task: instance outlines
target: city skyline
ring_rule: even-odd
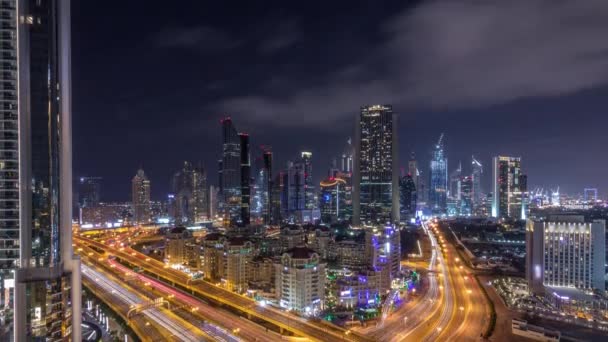
[[[272,145],[276,165],[283,165],[296,153],[309,150],[315,157],[316,170],[323,170],[333,157],[340,154],[345,141],[353,135],[354,121],[360,106],[371,103],[391,103],[399,116],[400,160],[406,161],[413,149],[423,169],[428,164],[431,149],[440,131],[446,134],[446,152],[452,166],[461,160],[465,166],[473,153],[483,165],[490,165],[494,155],[521,156],[525,163],[531,186],[560,187],[565,192],[581,192],[584,187],[598,188],[600,197],[605,197],[608,182],[603,176],[604,162],[594,160],[608,141],[601,129],[608,121],[600,104],[608,91],[601,72],[583,81],[564,72],[550,77],[551,84],[562,84],[563,89],[529,81],[533,76],[543,80],[544,74],[518,72],[515,76],[522,78],[521,88],[539,90],[523,94],[515,94],[497,77],[480,80],[477,73],[465,78],[460,71],[453,79],[436,78],[444,83],[477,93],[469,87],[490,88],[492,97],[480,91],[466,107],[463,92],[446,92],[437,87],[437,103],[446,106],[430,107],[427,101],[412,101],[412,96],[424,100],[427,93],[410,92],[408,87],[391,87],[385,92],[372,90],[377,78],[381,89],[391,78],[390,71],[410,69],[383,55],[374,57],[373,51],[396,51],[396,57],[412,51],[406,42],[398,43],[417,30],[425,37],[432,31],[427,25],[448,5],[422,2],[405,6],[395,1],[382,6],[349,5],[347,13],[343,13],[341,4],[330,4],[325,14],[315,14],[293,5],[270,10],[250,6],[231,10],[220,4],[188,4],[189,11],[123,4],[119,12],[112,11],[113,26],[100,30],[103,25],[95,25],[114,4],[74,4],[74,67],[75,101],[74,105],[75,175],[104,177],[104,197],[110,200],[126,200],[132,171],[141,165],[154,183],[152,198],[159,199],[169,191],[172,170],[184,160],[202,161],[211,184],[216,184],[216,163],[220,155],[215,146],[219,138],[218,119],[231,114],[240,129],[250,133],[252,146]],[[501,30],[492,24],[485,32],[500,41],[476,50],[466,44],[461,47],[463,55],[479,58],[480,53],[490,51],[494,57],[509,46],[516,54],[513,61],[529,56],[546,56],[548,48],[563,70],[581,70],[564,64],[571,59],[578,61],[579,53],[563,47],[514,46],[499,43],[525,30],[525,23],[537,22],[539,39],[562,29],[573,42],[581,41],[580,55],[594,55],[597,44],[593,31],[605,28],[603,23],[577,24],[582,32],[555,26],[559,18],[588,15],[594,18],[607,11],[604,4],[593,3],[597,8],[571,4],[559,6],[543,22],[534,20],[544,11],[531,4],[488,4],[477,11],[484,14],[495,6],[497,23],[513,17],[523,17],[524,25]],[[164,65],[172,65],[172,74],[161,74],[173,86],[168,91],[150,78]],[[446,23],[440,22],[437,39],[429,41],[450,52],[459,50],[446,44]],[[486,69],[509,70],[511,64],[496,58],[482,64]],[[456,23],[467,18],[467,4],[454,7],[452,14]],[[559,173],[562,158],[578,166],[572,173]],[[132,18],[138,16],[156,18],[150,24],[134,25]],[[380,18],[374,25],[360,19],[363,12]],[[119,35],[124,38],[107,50],[108,38]],[[484,173],[483,189],[491,187],[489,173]],[[327,102],[319,102],[317,92],[328,92]],[[217,51],[206,50],[204,42],[215,43]],[[354,85],[366,87],[367,93],[353,92]],[[113,64],[101,63],[100,56],[111,57]],[[290,108],[273,105],[277,101],[289,102]],[[315,171],[315,185],[322,179],[323,173]],[[418,30],[408,25],[417,20],[422,22]],[[508,139],[500,139],[499,132],[511,132]],[[248,95],[265,101],[246,102]],[[515,77],[501,78],[511,86]],[[544,65],[534,59],[530,68]],[[559,149],[553,148],[561,141],[568,141]],[[222,22],[215,19],[223,16],[230,19]],[[439,66],[450,67],[441,59]],[[348,36],[340,27],[349,28]],[[244,110],[242,103],[254,110]],[[165,37],[176,37],[172,43]],[[114,82],[118,76],[125,82]],[[104,134],[91,134],[95,129]],[[156,139],[168,135],[172,139]]]

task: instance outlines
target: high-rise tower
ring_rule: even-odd
[[[139,169],[132,180],[132,196],[133,216],[135,223],[150,223],[150,191],[151,185],[149,180],[142,169]]]
[[[0,23],[2,27],[2,58],[0,78],[2,85],[0,95],[2,100],[0,133],[2,137],[0,156],[1,167],[0,176],[2,208],[0,215],[0,285],[2,292],[2,304],[13,309],[14,320],[11,326],[14,341],[47,340],[81,340],[81,288],[80,261],[72,253],[72,163],[71,130],[70,0],[42,1],[8,0],[0,3]]]
[[[521,158],[517,157],[498,156],[493,158],[493,195],[492,216],[498,218],[505,218],[526,219],[527,183],[527,177],[522,173],[521,166]]]
[[[370,223],[382,224],[399,221],[400,210],[399,201],[399,184],[397,118],[390,105],[373,105],[361,107],[361,112],[358,116],[355,143],[354,179],[353,194],[353,224]]]
[[[434,215],[442,215],[446,213],[447,207],[447,159],[445,156],[443,135],[442,133],[437,143],[434,147],[430,164],[429,195],[429,205]]]
[[[221,120],[222,128],[222,137],[223,141],[222,158],[220,165],[220,172],[221,176],[220,191],[221,208],[225,218],[231,221],[236,221],[240,219],[241,207],[241,174],[240,176],[241,167],[240,138],[230,116]]]
[[[240,143],[240,157],[241,195],[241,211],[240,216],[242,224],[247,225],[250,223],[250,207],[251,201],[250,197],[251,191],[251,180],[250,171],[251,167],[250,156],[249,135],[245,133],[239,133]]]
[[[473,156],[472,159],[472,171],[471,175],[472,181],[472,200],[475,207],[480,206],[483,198],[481,182],[481,178],[483,173],[483,168],[481,163]]]

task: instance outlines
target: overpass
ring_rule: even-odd
[[[193,295],[210,300],[245,314],[249,318],[255,318],[272,324],[278,327],[283,331],[289,331],[297,335],[304,336],[314,341],[338,341],[347,340],[361,342],[374,341],[369,338],[341,328],[315,324],[304,319],[271,307],[261,305],[249,298],[216,286],[205,281],[189,282],[190,277],[182,272],[169,268],[162,263],[130,249],[123,248],[110,251],[108,246],[94,240],[75,236],[74,241],[78,244],[83,244],[108,253],[130,264],[141,268],[158,279],[177,287],[184,289]]]

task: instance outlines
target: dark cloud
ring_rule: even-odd
[[[271,54],[292,46],[297,42],[300,37],[300,32],[295,21],[291,20],[292,21],[286,21],[282,23],[267,37],[263,38],[261,43],[259,46],[258,51],[263,54]]]
[[[238,47],[241,43],[241,41],[231,36],[227,33],[221,30],[209,27],[201,26],[194,26],[192,27],[174,27],[166,28],[154,35],[153,39],[157,46],[163,48],[177,48],[190,49],[205,52],[210,52],[214,51],[221,52]]]
[[[574,1],[518,1],[429,1],[395,16],[381,29],[385,36],[374,45],[360,42],[357,51],[363,58],[339,71],[327,74],[320,84],[298,86],[298,80],[292,80],[293,91],[291,95],[280,97],[253,92],[247,95],[225,99],[212,106],[227,112],[242,113],[258,122],[269,122],[279,125],[320,125],[340,120],[355,112],[359,105],[370,103],[393,103],[403,108],[434,109],[474,108],[508,102],[519,98],[556,96],[571,93],[605,84],[608,80],[608,53],[605,42],[608,31],[608,2],[600,0]],[[358,77],[362,70],[374,71],[365,78]]]

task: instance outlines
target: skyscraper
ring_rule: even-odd
[[[98,205],[100,200],[101,184],[102,177],[80,177],[78,185],[78,202],[80,208],[85,207],[89,207]]]
[[[481,180],[483,172],[483,167],[481,163],[473,156],[471,165],[472,169],[471,175],[472,181],[472,199],[474,207],[480,206],[484,197],[482,191]]]
[[[209,215],[209,208],[207,190],[206,172],[201,166],[194,168],[190,162],[185,161],[181,169],[174,174],[172,181],[172,188],[174,196],[174,219],[176,223],[183,224],[192,224],[207,219]]]
[[[517,157],[498,156],[493,158],[493,194],[492,217],[501,218],[526,219],[526,211],[527,177],[521,172],[521,158]]]
[[[263,190],[264,194],[262,204],[262,212],[264,219],[264,224],[270,224],[278,220],[274,220],[273,217],[272,207],[273,203],[273,189],[272,156],[272,151],[266,150],[263,154],[263,162],[265,174],[263,180],[266,186]]]
[[[221,120],[222,128],[222,137],[223,141],[222,158],[220,165],[220,193],[221,209],[225,218],[231,221],[239,221],[241,212],[241,174],[240,176],[241,167],[240,138],[230,116]]]
[[[287,173],[288,176],[287,181],[288,211],[290,215],[294,214],[305,209],[305,173],[304,169],[305,165],[300,161],[292,162],[288,162]]]
[[[414,184],[415,189],[419,191],[418,184],[419,172],[416,159],[415,154],[414,152],[411,152],[410,158],[408,162],[408,173],[411,177]]]
[[[460,200],[460,183],[462,176],[462,165],[463,164],[459,163],[458,168],[453,171],[450,175],[449,184],[449,197],[458,201]]]
[[[72,185],[70,51],[70,2],[66,0],[46,1],[3,1],[0,6],[2,33],[1,93],[2,141],[0,180],[2,184],[0,223],[0,286],[2,290],[2,304],[13,309],[14,320],[11,326],[14,341],[47,340],[81,340],[81,304],[80,261],[74,257],[72,249]]]
[[[355,141],[354,181],[353,198],[353,224],[368,223],[377,223],[382,224],[399,221],[399,183],[397,118],[390,105],[373,105],[361,107],[361,112],[358,117]]]
[[[433,214],[438,215],[442,215],[446,213],[447,207],[447,158],[445,157],[443,136],[443,132],[434,148],[430,164],[429,195],[429,204]]]
[[[132,180],[132,195],[133,217],[135,223],[150,223],[150,182],[142,169],[139,169]]]
[[[251,165],[250,156],[249,135],[245,133],[239,133],[240,143],[240,163],[241,167],[240,171],[241,181],[241,212],[240,216],[242,224],[247,225],[250,223],[250,208],[251,200],[250,196],[251,192],[251,171],[250,173]]]
[[[473,178],[470,176],[466,176],[461,178],[460,183],[459,215],[462,216],[469,216],[473,214],[473,202],[472,198],[473,194],[472,192],[473,186]]]
[[[316,209],[317,205],[315,201],[315,187],[313,183],[312,176],[312,152],[301,152],[301,157],[304,170],[304,184],[305,208],[309,210]]]
[[[417,193],[415,184],[414,179],[410,173],[400,178],[400,217],[402,221],[406,221],[416,216],[416,195]]]

